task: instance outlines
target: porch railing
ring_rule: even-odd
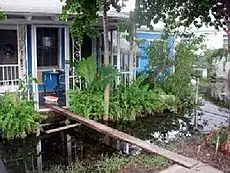
[[[0,65],[0,87],[3,88],[1,87],[6,87],[6,90],[8,86],[17,86],[19,83],[19,65],[17,64],[4,65],[6,64],[2,65]],[[0,92],[2,92],[1,90]]]

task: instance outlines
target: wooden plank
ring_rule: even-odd
[[[66,109],[61,108],[55,105],[46,105],[54,111],[61,114],[73,119],[93,129],[102,133],[110,136],[116,139],[120,139],[124,141],[137,146],[149,152],[158,154],[159,155],[163,156],[179,164],[188,168],[189,168],[193,167],[199,163],[198,161],[181,155],[175,153],[165,149],[153,144],[151,144],[140,139],[127,134],[102,124],[89,119],[87,119],[79,115],[77,115]]]
[[[53,129],[45,131],[46,134],[55,133],[56,132],[65,130],[79,126],[81,125],[78,123],[74,124],[68,125],[61,127],[60,127]]]

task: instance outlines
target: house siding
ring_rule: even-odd
[[[161,32],[155,32],[137,31],[137,32],[136,36],[138,40],[139,39],[143,40],[143,41],[140,46],[140,54],[141,54],[139,62],[139,67],[136,69],[137,73],[142,72],[146,70],[147,70],[148,62],[149,61],[148,58],[146,51],[146,50],[149,46],[151,40],[154,40],[161,39]],[[170,50],[169,51],[169,57],[173,57],[174,51],[174,38],[172,37],[171,36],[168,40],[168,45]],[[168,70],[172,73],[173,68],[171,68]]]

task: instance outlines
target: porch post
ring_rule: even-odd
[[[25,25],[21,24],[22,25],[17,25],[17,36],[18,42],[17,40],[18,44],[18,56],[19,72],[19,78],[23,78],[26,73],[26,39],[27,29]]]
[[[120,33],[117,29],[117,69],[120,74],[121,63],[120,65],[121,60],[121,56],[120,45]],[[120,83],[120,79],[118,76],[117,82],[118,86]]]
[[[101,63],[102,57],[102,41],[103,37],[102,39],[102,33],[100,33],[99,40],[99,50],[98,61],[97,59],[98,63],[98,67],[101,67],[102,61]]]
[[[32,25],[31,33],[32,45],[32,76],[33,78],[37,78],[37,46],[36,39],[37,41],[36,31],[36,27]],[[39,101],[38,88],[38,84],[33,80],[32,86],[32,90],[34,97],[33,96],[35,103],[35,110],[39,110]]]
[[[112,66],[114,66],[114,62],[113,58],[114,54],[113,49],[114,45],[113,44],[113,38],[114,40],[113,35],[113,30],[111,30],[111,62]]]
[[[96,54],[97,54],[96,49],[96,38],[94,38],[96,37],[92,38],[92,54],[93,58],[97,59]]]
[[[69,59],[70,55],[69,52],[70,54],[69,49],[70,51],[69,43],[69,39],[70,35],[69,34],[69,30],[68,26],[65,26],[65,84],[66,100],[66,107],[69,107],[69,98],[67,93],[69,90],[69,70],[70,72],[69,67]]]

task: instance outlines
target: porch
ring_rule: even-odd
[[[44,97],[52,95],[57,97],[61,106],[68,106],[68,95],[66,91],[77,86],[81,86],[81,82],[74,68],[72,69],[69,64],[69,61],[73,62],[92,55],[95,57],[99,67],[103,62],[104,52],[102,20],[95,27],[100,33],[99,37],[95,38],[90,38],[85,36],[82,45],[77,44],[70,35],[68,26],[64,23],[58,20],[57,15],[61,13],[60,3],[53,9],[51,13],[44,11],[49,5],[43,0],[40,4],[42,8],[36,9],[37,4],[30,4],[31,8],[26,9],[21,4],[14,8],[13,0],[10,4],[3,2],[0,3],[1,8],[8,16],[7,20],[0,21],[0,92],[14,92],[18,91],[20,82],[24,82],[30,89],[28,92],[28,98],[35,101],[35,107],[38,111],[44,108]],[[135,55],[130,55],[130,44],[121,39],[120,33],[117,30],[117,23],[121,20],[128,19],[129,15],[110,11],[112,12],[108,12],[109,22],[110,58],[110,64],[116,67],[121,74],[120,81],[130,82],[135,76]],[[29,80],[36,77],[37,82]],[[21,11],[18,14],[19,6]],[[17,0],[19,1],[23,3],[22,0]]]

